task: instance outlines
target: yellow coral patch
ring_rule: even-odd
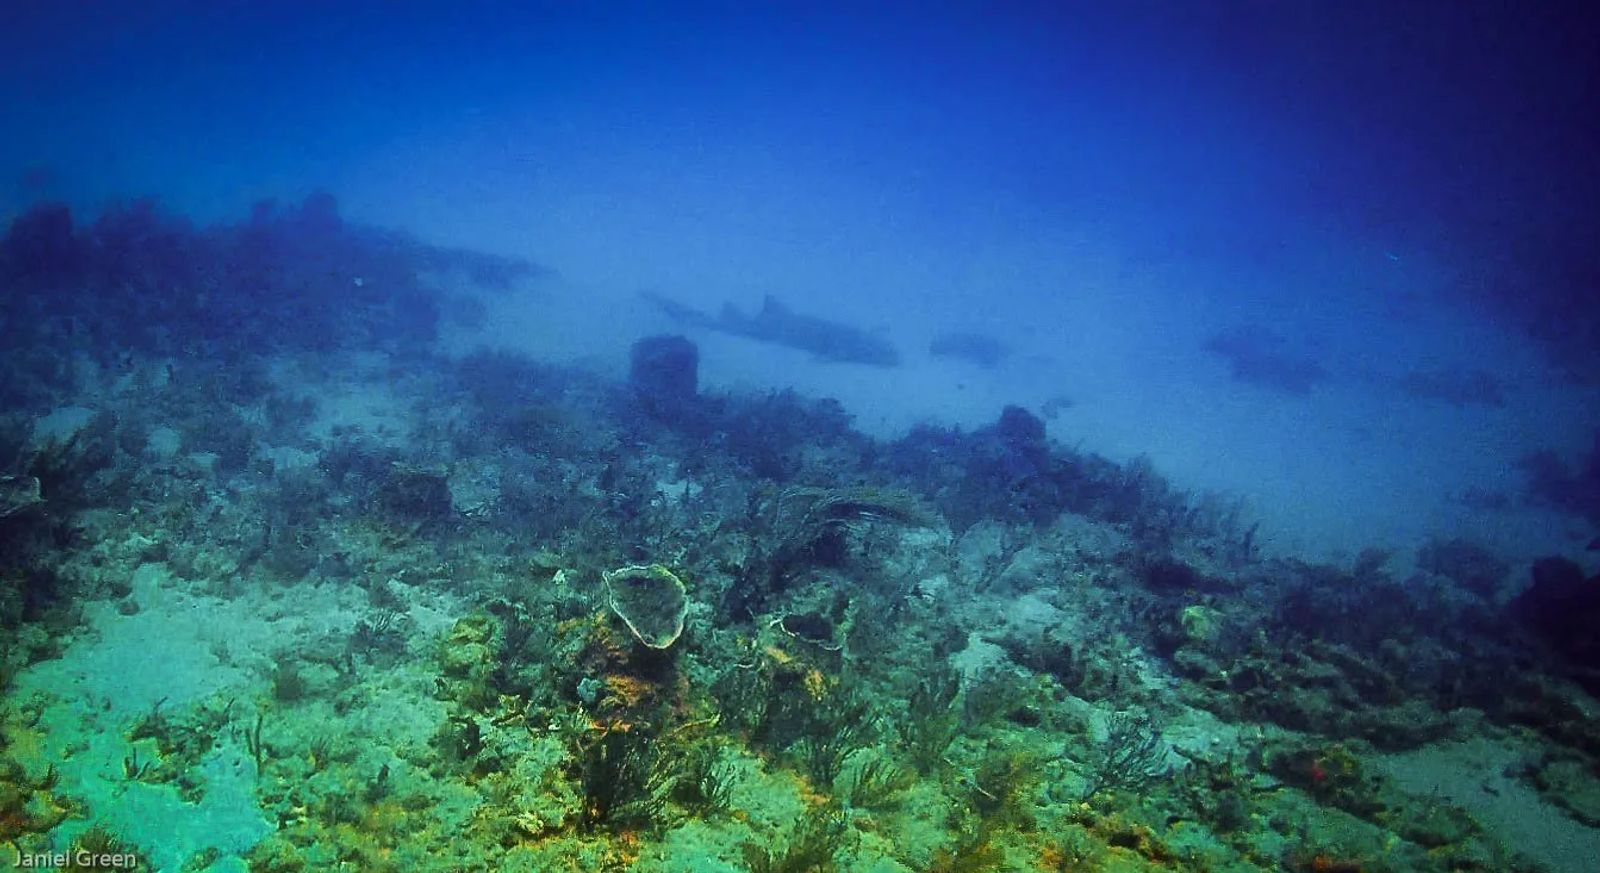
[[[803,681],[804,687],[809,696],[814,700],[820,701],[826,695],[828,688],[828,679],[818,668],[812,668],[806,672]]]

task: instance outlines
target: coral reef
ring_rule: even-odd
[[[159,870],[642,871],[1268,870],[1580,870],[1563,846],[1597,847],[1594,578],[1566,559],[1523,567],[1463,537],[1425,542],[1413,562],[1373,549],[1335,565],[1262,554],[1237,502],[1179,489],[1142,460],[1119,462],[1052,441],[1040,414],[1010,406],[977,430],[925,427],[890,442],[860,434],[837,403],[791,394],[720,393],[697,385],[693,345],[672,337],[641,341],[627,381],[489,350],[451,357],[430,340],[453,294],[427,277],[443,271],[498,295],[531,267],[445,251],[342,221],[326,197],[230,226],[198,229],[137,204],[78,228],[64,209],[42,208],[17,219],[0,247],[0,326],[8,343],[0,444],[0,636],[0,845],[8,852],[132,852]],[[1277,390],[1310,390],[1321,368],[1254,347],[1217,352]],[[842,327],[779,311],[736,323],[816,332]],[[1578,473],[1546,476],[1549,496],[1579,507]],[[1479,771],[1447,753],[1478,743],[1502,750]]]

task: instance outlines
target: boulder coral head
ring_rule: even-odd
[[[689,602],[684,583],[666,567],[658,564],[626,566],[604,574],[610,608],[645,646],[656,649],[667,649],[682,635]]]

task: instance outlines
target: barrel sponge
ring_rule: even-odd
[[[610,607],[640,642],[653,649],[667,649],[682,635],[689,602],[684,583],[669,569],[659,564],[626,566],[603,574]]]
[[[683,336],[673,335],[658,335],[644,338],[634,343],[631,351],[630,382],[638,393],[648,399],[662,403],[684,402],[694,399],[698,390],[698,350],[694,343]]]

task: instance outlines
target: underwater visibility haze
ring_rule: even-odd
[[[775,4],[21,3],[0,6],[0,866],[181,871],[620,871],[916,873],[939,871],[1591,871],[1600,869],[1600,180],[1600,28],[1584,3],[1341,3]]]

